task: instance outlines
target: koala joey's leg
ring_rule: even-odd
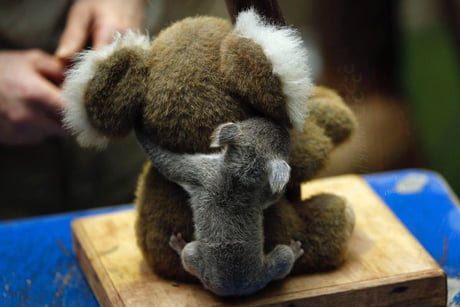
[[[202,268],[203,264],[202,257],[200,257],[200,253],[199,249],[201,243],[198,241],[193,241],[186,244],[183,248],[181,254],[181,259],[185,270],[196,277],[200,278],[200,272],[202,272]]]
[[[302,244],[300,241],[296,241],[292,239],[290,240],[290,244],[289,246],[293,252],[295,256],[295,260],[296,260],[301,257],[304,253],[304,250],[301,248]]]
[[[180,256],[182,252],[187,243],[182,237],[182,235],[183,234],[179,233],[176,235],[173,233],[170,238],[169,243],[170,247],[176,251]]]
[[[200,267],[201,263],[198,250],[200,242],[194,241],[188,243],[182,238],[182,234],[178,233],[177,235],[173,234],[171,236],[169,242],[170,247],[176,251],[180,255],[184,269],[194,276],[199,277]]]
[[[301,247],[301,243],[298,241],[291,240],[290,245],[278,245],[267,255],[265,260],[267,272],[267,274],[270,278],[270,280],[277,279],[281,279],[289,274],[296,260],[303,255],[304,251]]]
[[[294,275],[329,270],[337,267],[345,261],[348,251],[349,242],[353,231],[355,220],[351,205],[342,197],[329,193],[322,193],[298,202],[291,202],[284,198],[264,211],[264,248],[265,252],[271,251],[276,245],[281,244],[290,238],[294,238],[302,242],[304,253],[296,262],[290,274]]]

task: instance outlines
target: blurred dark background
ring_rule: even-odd
[[[330,0],[279,0],[280,5],[287,23],[299,29],[310,52],[310,64],[317,84],[328,86],[338,91],[357,114],[360,127],[351,141],[334,152],[330,167],[322,176],[350,173],[372,173],[412,167],[431,169],[441,174],[458,194],[460,190],[460,131],[459,127],[460,105],[460,18],[460,1],[450,0],[360,0],[352,1]],[[0,180],[0,192],[3,196],[0,208],[0,219],[73,210],[132,202],[137,178],[145,157],[133,139],[112,146],[117,155],[84,150],[82,154],[74,155],[77,146],[70,137],[63,142],[52,140],[46,150],[34,148],[8,148],[0,146],[0,172],[4,173]],[[224,1],[158,0],[149,0],[146,12],[148,29],[153,36],[174,21],[185,17],[205,14],[229,18]],[[9,28],[8,22],[26,27],[27,18],[7,15],[9,19],[0,20],[0,27]],[[46,157],[46,163],[39,164],[30,159],[30,154]],[[59,30],[47,46],[49,53],[57,41]],[[0,1],[0,8],[6,15],[9,3]],[[28,36],[39,39],[48,37],[27,31]],[[63,165],[51,173],[47,165]],[[13,193],[6,183],[18,188]],[[29,182],[33,184],[35,191],[25,185]],[[37,12],[34,18],[46,18]],[[18,152],[29,152],[23,156]],[[25,172],[16,171],[23,167]],[[64,26],[61,19],[59,27]]]

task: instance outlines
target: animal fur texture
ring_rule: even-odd
[[[180,255],[184,268],[191,274],[199,278],[205,287],[222,296],[237,296],[251,294],[266,286],[271,280],[284,278],[291,270],[294,263],[303,253],[300,242],[292,240],[290,245],[278,245],[265,256],[263,249],[263,211],[281,197],[289,180],[290,168],[287,162],[289,151],[289,135],[287,130],[263,118],[254,118],[238,123],[225,123],[219,126],[213,134],[211,147],[225,146],[222,152],[211,154],[180,154],[172,153],[151,142],[148,136],[137,133],[138,141],[142,144],[155,168],[168,179],[177,183],[188,192],[193,215],[195,240],[186,244],[180,234],[170,236],[170,246]]]
[[[238,122],[254,117],[265,117],[281,125],[297,128],[290,130],[291,143],[289,157],[291,176],[285,196],[264,211],[264,252],[268,253],[279,244],[284,244],[292,238],[301,242],[305,252],[294,265],[291,275],[334,268],[344,261],[354,221],[352,211],[344,199],[332,194],[321,194],[305,200],[300,199],[300,182],[314,178],[327,164],[330,152],[349,137],[355,126],[355,118],[340,97],[329,89],[312,86],[300,37],[294,30],[268,24],[251,9],[239,16],[234,28],[227,20],[210,17],[187,18],[172,25],[164,30],[151,42],[141,34],[137,40],[128,34],[116,38],[112,45],[97,51],[88,51],[68,74],[64,86],[64,97],[66,101],[66,123],[78,137],[81,144],[101,147],[109,140],[124,136],[134,127],[168,151],[181,154],[210,153],[215,149],[209,148],[209,136],[218,125],[228,122]],[[180,281],[198,281],[181,267],[179,255],[168,246],[171,234],[180,232],[186,242],[192,241],[194,232],[192,211],[188,205],[189,195],[181,186],[169,180],[147,162],[139,179],[135,201],[137,208],[136,234],[139,246],[149,267],[159,276]],[[280,55],[289,55],[289,70],[278,65],[286,59],[274,60]],[[272,33],[271,40],[260,42],[257,33]],[[90,62],[89,69],[80,69]],[[84,114],[79,116],[75,109]],[[75,98],[74,93],[82,93]]]

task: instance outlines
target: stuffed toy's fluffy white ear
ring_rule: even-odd
[[[236,20],[234,31],[239,32],[242,37],[250,39],[261,47],[265,55],[270,61],[272,65],[274,74],[280,78],[283,92],[287,99],[286,109],[291,123],[297,130],[302,131],[307,114],[307,101],[309,96],[310,90],[313,86],[310,74],[310,69],[307,62],[308,58],[307,53],[299,33],[294,29],[287,27],[281,27],[270,24],[257,14],[253,8],[240,13]]]
[[[63,86],[64,112],[64,124],[73,134],[77,136],[77,140],[81,146],[88,147],[93,146],[99,148],[103,148],[107,146],[109,142],[109,138],[94,127],[89,120],[86,109],[85,92],[93,78],[97,78],[96,72],[100,64],[118,51],[124,48],[140,48],[146,50],[150,49],[150,40],[148,36],[128,31],[124,34],[116,33],[112,43],[99,50],[91,50],[83,51],[75,56],[76,63],[73,68],[66,73],[66,78]]]

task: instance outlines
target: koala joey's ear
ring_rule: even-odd
[[[268,178],[271,191],[275,194],[282,192],[289,180],[291,168],[285,160],[274,159],[269,161],[267,166],[269,173],[269,178]]]
[[[225,123],[218,126],[214,131],[211,136],[211,143],[210,147],[213,148],[217,148],[229,143],[229,142],[237,137],[240,133],[240,128],[236,123],[228,122],[230,123]]]

